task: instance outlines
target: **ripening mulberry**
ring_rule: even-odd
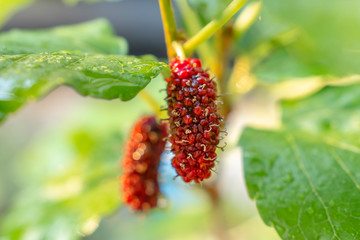
[[[124,158],[122,163],[123,167],[123,175],[121,178],[124,202],[129,205],[132,209],[144,211],[156,206],[159,193],[160,193],[158,181],[158,169],[160,160],[160,156],[164,149],[165,145],[165,139],[167,135],[167,126],[164,124],[157,124],[155,117],[144,117],[135,124],[126,147]]]
[[[170,117],[170,134],[169,139],[172,145],[172,150],[175,155],[172,161],[172,165],[176,170],[177,174],[182,177],[185,182],[189,182],[193,180],[197,183],[211,176],[211,170],[214,166],[214,162],[217,156],[215,152],[217,146],[219,142],[220,126],[222,122],[222,118],[217,111],[216,99],[217,90],[215,81],[209,78],[209,73],[201,68],[201,63],[199,59],[193,59],[189,58],[182,60],[176,58],[171,61],[169,65],[172,71],[170,79],[166,79],[168,83],[167,90],[168,113]]]

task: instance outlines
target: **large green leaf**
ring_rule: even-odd
[[[36,99],[43,96],[56,87],[62,84],[71,86],[82,95],[106,99],[115,99],[128,100],[132,98],[149,83],[149,81],[161,73],[164,69],[168,69],[166,64],[154,61],[153,57],[140,57],[142,58],[119,56],[127,53],[127,42],[122,38],[116,37],[112,28],[106,20],[99,19],[89,22],[68,26],[62,26],[44,30],[13,30],[0,35],[0,121],[9,113],[13,112],[30,99]]]
[[[241,139],[240,144],[243,148],[246,181],[250,196],[255,199],[259,211],[266,224],[274,226],[283,239],[357,239],[360,234],[360,163],[360,142],[358,135],[360,128],[360,112],[359,108],[360,96],[360,85],[348,87],[328,87],[308,99],[283,103],[284,119],[283,127],[277,131],[246,129]]]
[[[113,99],[118,98],[122,100],[128,100],[132,98],[150,82],[150,80],[159,75],[163,70],[168,68],[165,63],[157,62],[150,57],[146,57],[138,58],[130,56],[108,55],[86,55],[74,52],[62,51],[61,52],[51,53],[11,55],[0,55],[0,121],[9,113],[13,112],[30,99],[36,99],[43,96],[56,87],[63,84],[68,85],[84,96],[89,96],[106,99]]]
[[[74,25],[62,26],[41,30],[20,30],[16,29],[0,34],[0,54],[23,54],[47,52],[52,52],[64,50],[73,51],[80,51],[84,53],[89,53],[93,54],[97,53],[108,54],[118,54],[122,55],[127,54],[127,43],[125,39],[116,36],[109,22],[103,19],[98,19],[91,21]]]

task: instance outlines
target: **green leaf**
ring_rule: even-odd
[[[83,53],[95,54],[99,53],[104,54],[116,54],[123,55],[127,54],[128,49],[126,40],[116,36],[109,22],[103,19],[99,19],[74,25],[61,26],[43,30],[13,30],[0,34],[0,55],[7,54],[7,55],[36,53],[47,52],[52,52],[65,50],[70,51],[79,51]]]
[[[250,196],[255,199],[259,211],[264,221],[269,225],[273,225],[283,239],[355,239],[359,236],[360,220],[360,170],[359,166],[360,148],[360,142],[358,135],[360,128],[360,111],[358,106],[360,101],[360,85],[355,85],[350,87],[328,87],[309,98],[297,101],[291,101],[283,103],[284,113],[284,123],[282,128],[276,131],[248,129],[244,131],[240,144],[243,148],[246,181]]]
[[[150,81],[168,68],[165,63],[157,62],[147,56],[140,58],[130,56],[108,55],[86,55],[78,53],[65,51],[50,53],[11,55],[0,55],[0,121],[9,113],[13,112],[30,99],[37,99],[43,96],[56,87],[64,84],[73,88],[82,95],[105,99],[114,99],[118,98],[125,101],[135,97],[137,93],[145,87]]]
[[[76,25],[57,27],[45,30],[13,30],[0,35],[0,91],[0,121],[9,113],[13,112],[30,99],[37,99],[43,96],[56,87],[63,84],[71,86],[82,95],[106,99],[115,99],[128,100],[132,98],[154,78],[162,72],[169,69],[166,64],[157,62],[151,57],[143,57],[139,58],[120,56],[127,53],[127,42],[122,38],[116,37],[112,28],[106,20],[100,19]]]

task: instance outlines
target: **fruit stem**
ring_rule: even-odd
[[[214,73],[218,80],[221,97],[223,104],[222,108],[220,110],[222,115],[225,116],[230,112],[231,105],[227,95],[227,81],[230,70],[231,61],[230,63],[231,50],[233,43],[232,26],[226,26],[221,29],[216,33],[214,38],[215,42],[215,46],[217,58],[217,63],[215,68],[213,69]]]
[[[163,117],[163,113],[159,110],[161,110],[161,106],[159,105],[158,101],[157,101],[153,98],[151,94],[150,94],[145,90],[143,90],[138,93],[139,97],[151,107],[153,111],[157,115],[159,119]]]
[[[200,30],[200,31],[187,41],[185,42],[184,46],[185,54],[188,55],[192,53],[198,46],[209,38],[223,26],[232,16],[236,14],[241,7],[248,1],[246,0],[233,0],[225,9],[221,15],[215,19],[210,22]]]
[[[172,5],[171,0],[159,0],[159,4],[162,18],[164,33],[167,50],[168,58],[170,59],[176,56],[176,53],[172,46],[172,42],[174,42],[177,38],[177,30],[175,20],[174,13]]]
[[[173,48],[175,51],[177,55],[181,60],[185,59],[186,56],[185,55],[184,50],[182,46],[179,42],[175,41],[172,44]]]

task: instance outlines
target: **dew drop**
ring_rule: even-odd
[[[41,63],[45,60],[42,58],[38,58],[40,59],[37,59],[33,62],[37,63]]]
[[[39,66],[35,64],[33,64],[29,63],[31,64],[27,64],[26,63],[25,68],[35,68]]]

